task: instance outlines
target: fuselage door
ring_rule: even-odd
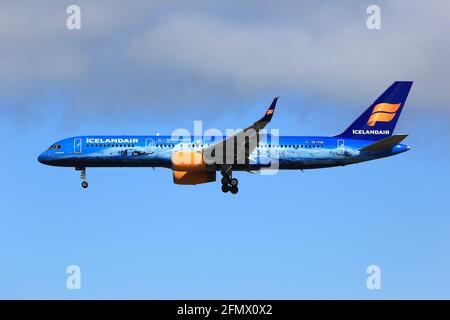
[[[153,139],[148,138],[145,140],[146,150],[150,154],[154,152],[155,143]]]
[[[73,153],[77,154],[81,154],[82,152],[82,139],[80,138],[75,138],[74,141],[74,149]]]
[[[340,139],[337,141],[338,153],[340,154],[344,154],[345,150],[345,144],[344,140]]]

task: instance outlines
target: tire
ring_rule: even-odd
[[[225,177],[222,177],[221,181],[222,185],[227,185],[229,183],[229,179]]]
[[[222,192],[224,192],[225,193],[229,191],[229,189],[228,185],[224,184],[224,186],[223,184],[221,188]]]
[[[238,187],[235,186],[231,188],[230,191],[232,194],[237,194],[238,192]]]
[[[88,186],[88,182],[87,181],[83,181],[81,185],[82,185],[82,188],[87,188]]]
[[[238,183],[238,179],[234,178],[230,180],[230,183],[232,187],[237,187]]]

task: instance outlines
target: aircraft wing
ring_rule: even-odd
[[[378,151],[382,150],[389,149],[398,144],[405,139],[408,135],[394,135],[380,140],[362,148],[360,150],[365,152]]]
[[[217,161],[221,156],[224,164],[245,163],[249,154],[251,154],[257,146],[259,139],[259,131],[264,128],[271,120],[273,116],[278,98],[276,96],[262,118],[255,122],[250,126],[209,147],[204,149],[204,156],[206,161],[213,162],[213,157]]]

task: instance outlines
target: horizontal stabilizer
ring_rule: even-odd
[[[395,135],[383,139],[369,145],[359,150],[367,152],[379,151],[389,149],[398,144],[405,139],[408,135]]]

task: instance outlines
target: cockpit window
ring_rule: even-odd
[[[61,145],[59,144],[52,144],[54,145],[50,146],[48,150],[57,150],[61,149]]]

